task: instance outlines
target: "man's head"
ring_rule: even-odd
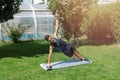
[[[49,41],[49,39],[50,35],[45,35],[44,39],[47,41]]]
[[[46,41],[51,42],[53,42],[54,41],[52,37],[53,36],[48,35],[44,35],[46,36],[44,37]]]

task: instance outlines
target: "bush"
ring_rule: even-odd
[[[2,25],[5,27],[3,27],[5,32],[5,34],[7,34],[14,43],[20,42],[19,41],[19,39],[30,26],[24,27],[20,25],[22,24],[17,25],[13,24],[11,27],[8,23],[6,25]]]
[[[84,24],[83,27],[84,27],[89,41],[93,43],[98,43],[102,44],[100,43],[105,44],[112,43],[118,40],[118,39],[120,35],[120,31],[119,33],[120,28],[119,23],[120,25],[119,18],[116,16],[120,15],[116,13],[119,13],[120,10],[119,10],[115,8],[119,8],[120,7],[118,4],[117,6],[115,2],[114,4],[95,6],[92,6],[92,7],[85,18],[83,24]],[[88,26],[87,28],[85,27]]]
[[[117,42],[120,42],[120,2],[116,3],[111,5],[111,11],[112,13],[111,18],[114,30],[113,34],[114,32],[114,36]]]

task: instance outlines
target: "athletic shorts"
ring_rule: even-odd
[[[66,49],[64,53],[66,56],[72,57],[75,50],[76,50],[75,47],[70,44],[69,43],[66,47]]]

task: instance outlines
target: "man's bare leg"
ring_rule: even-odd
[[[75,50],[73,54],[74,59],[75,58],[79,58],[80,60],[84,60],[84,58],[79,52]]]

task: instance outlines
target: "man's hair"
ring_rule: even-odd
[[[44,39],[48,41],[49,37],[51,36],[49,35],[45,35]]]

